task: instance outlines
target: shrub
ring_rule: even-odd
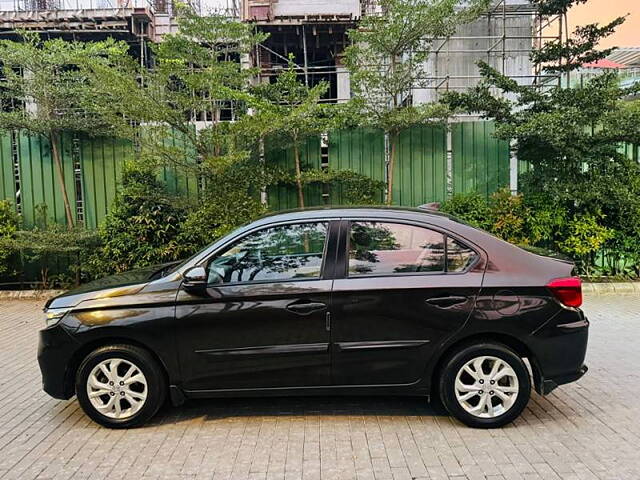
[[[440,210],[453,216],[463,220],[473,226],[487,230],[491,230],[491,212],[489,206],[485,197],[477,193],[459,193],[452,196],[452,198],[444,202],[441,206]]]
[[[586,274],[589,274],[590,267],[593,263],[593,255],[600,250],[608,239],[612,238],[613,232],[609,229],[599,224],[597,218],[592,215],[585,215],[583,216],[575,216],[568,224],[566,230],[567,234],[565,239],[558,243],[558,245],[562,251],[579,261],[581,267]]]
[[[504,188],[492,194],[489,201],[489,205],[491,224],[490,231],[501,238],[515,244],[523,244],[527,245],[531,243],[528,230],[528,227],[531,216],[531,210],[525,205],[523,195],[519,194],[513,196],[508,188]]]
[[[0,274],[4,274],[8,272],[9,268],[9,260],[13,252],[8,244],[8,242],[12,239],[19,227],[20,223],[20,218],[14,209],[11,203],[7,200],[0,200]]]
[[[125,271],[134,267],[140,267],[180,259],[180,249],[176,240],[180,232],[180,228],[185,216],[185,211],[177,200],[168,196],[165,186],[157,179],[153,168],[140,164],[130,163],[125,165],[122,180],[122,186],[110,211],[99,229],[99,235],[103,245],[90,261],[91,269],[95,276],[102,276],[106,274]]]

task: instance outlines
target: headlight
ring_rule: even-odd
[[[45,317],[46,327],[52,326],[58,323],[62,318],[70,309],[68,308],[54,308],[45,310]]]

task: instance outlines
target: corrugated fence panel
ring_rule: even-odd
[[[4,132],[0,131],[0,200],[10,200],[15,207],[15,185],[13,173],[13,165],[11,153],[11,134],[8,132]]]
[[[280,185],[268,188],[268,205],[271,210],[284,210],[298,207],[297,193],[295,185]],[[300,158],[302,170],[315,169],[319,169],[321,165],[320,154],[320,137],[313,137],[308,139],[306,143],[300,150]],[[295,164],[293,148],[283,150],[281,149],[267,149],[265,153],[265,160],[268,165],[276,166],[292,173],[295,171]],[[305,206],[315,206],[323,204],[321,185],[314,184],[312,185],[305,185],[303,190],[305,199]]]
[[[185,195],[192,198],[197,198],[198,193],[197,180],[197,175],[193,172],[186,173],[176,165],[163,166],[160,177],[165,183],[170,193],[176,195]],[[175,160],[183,165],[193,162],[195,166],[196,156],[195,152],[189,141],[178,131],[172,130],[163,141],[165,147],[174,154],[179,157]]]
[[[640,158],[640,146],[629,143],[621,143],[618,147],[618,152],[624,155],[629,159],[638,161]]]
[[[385,156],[384,135],[383,131],[376,129],[364,129],[342,130],[329,132],[329,167],[334,170],[350,170],[370,177],[375,180],[384,181],[385,177]],[[332,205],[341,205],[348,202],[339,186],[331,190],[329,200]],[[381,191],[379,202],[383,201]]]
[[[134,154],[133,148],[130,142],[118,139],[102,138],[93,138],[81,137],[80,142],[80,157],[83,180],[85,224],[90,229],[97,228],[108,212],[115,198],[121,178],[123,166],[126,161],[133,158]]]
[[[130,142],[113,139],[80,137],[75,141],[70,133],[60,138],[60,151],[63,158],[65,180],[72,209],[76,211],[74,159],[81,165],[85,224],[89,228],[96,228],[104,218],[115,198],[125,160],[134,158],[136,154]],[[400,133],[395,168],[394,204],[410,206],[445,200],[447,192],[446,167],[446,133],[442,126],[417,126]],[[494,125],[490,122],[467,122],[453,125],[453,192],[475,191],[487,195],[509,182],[509,166],[508,143],[493,138]],[[20,132],[17,137],[21,180],[21,204],[25,227],[33,227],[38,220],[37,206],[46,205],[48,219],[65,224],[64,208],[48,139]],[[383,182],[385,176],[384,134],[380,129],[355,129],[330,132],[328,148],[329,168],[337,170],[351,170]],[[11,133],[0,133],[0,197],[16,201],[11,152]],[[198,182],[195,172],[185,174],[180,167],[166,167],[159,173],[170,192],[195,198],[198,194]],[[269,187],[269,205],[272,211],[298,207],[295,185]],[[320,137],[313,137],[301,149],[302,169],[319,169],[321,165]],[[293,149],[267,149],[266,164],[278,166],[290,172],[294,171]],[[166,141],[172,155],[180,155],[183,148],[185,161],[195,161],[195,156],[187,141],[179,134],[168,134]],[[305,201],[308,206],[325,204],[322,185],[305,185]],[[347,202],[338,186],[329,192],[328,203],[335,205]],[[633,156],[638,147],[625,147],[625,152]]]
[[[24,225],[29,228],[44,221],[43,215],[46,211],[46,220],[65,225],[66,221],[63,199],[58,183],[56,169],[53,161],[50,143],[45,137],[29,135],[20,131],[19,138],[20,172],[21,182],[21,202]],[[64,161],[64,150],[66,146],[67,136],[63,136],[60,140],[60,152],[63,157],[63,170],[65,183],[72,209],[74,208],[75,191],[72,162]]]
[[[488,196],[499,189],[509,185],[509,142],[494,138],[495,126],[494,122],[480,121],[482,122],[464,122],[452,124],[453,156],[453,189],[454,193],[476,192]]]
[[[426,203],[436,201],[442,201],[446,199],[446,132],[444,127],[434,126],[416,126],[401,132],[398,139],[398,147],[394,170],[393,204],[414,207]]]

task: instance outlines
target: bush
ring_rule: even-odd
[[[491,212],[489,206],[485,197],[477,193],[459,193],[452,196],[452,198],[444,202],[441,206],[440,210],[453,216],[463,220],[473,226],[487,230],[491,230]]]
[[[12,254],[13,253],[8,243],[14,236],[20,225],[20,218],[14,209],[11,203],[7,200],[0,200],[0,274],[4,274],[8,272],[9,268],[9,261]]]
[[[581,217],[575,216],[568,224],[566,228],[567,234],[565,239],[557,244],[562,251],[578,261],[581,268],[588,276],[590,272],[590,268],[593,264],[594,260],[594,255],[601,250],[607,240],[611,238],[614,233],[609,229],[599,224],[595,216],[591,215],[586,215]]]
[[[48,227],[29,230],[16,231],[12,238],[5,241],[3,246],[12,253],[17,255],[19,259],[17,263],[19,269],[17,273],[20,278],[29,270],[32,278],[38,278],[37,283],[41,288],[68,288],[90,279],[89,274],[86,270],[89,258],[99,246],[99,238],[97,232],[78,228],[70,230],[63,226],[54,224]],[[37,277],[32,273],[37,267]]]
[[[180,259],[181,250],[177,241],[181,225],[185,217],[185,210],[178,201],[167,194],[165,186],[157,178],[153,168],[143,165],[130,163],[125,165],[122,180],[122,186],[110,211],[99,229],[99,235],[103,245],[90,260],[91,271],[97,277],[112,273],[121,272],[134,268]]]
[[[569,220],[568,209],[563,208],[561,204],[553,202],[550,197],[543,194],[513,195],[505,188],[494,193],[488,200],[475,193],[454,195],[451,199],[443,204],[441,210],[457,217],[475,226],[482,228],[499,237],[512,243],[548,249],[558,250],[574,259],[581,272],[588,276],[595,272],[596,257],[609,242],[621,240],[620,231],[607,227],[604,215],[582,214],[575,214]],[[609,259],[609,272],[627,264],[618,257]]]

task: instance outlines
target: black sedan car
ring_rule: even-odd
[[[449,413],[471,427],[499,427],[516,418],[528,403],[532,386],[543,395],[559,385],[577,380],[586,372],[585,359],[589,324],[579,307],[582,301],[580,280],[572,275],[572,263],[531,253],[444,215],[423,210],[391,208],[348,208],[297,211],[265,217],[233,232],[181,264],[131,272],[107,278],[55,298],[46,304],[46,327],[40,332],[39,361],[46,393],[65,400],[75,395],[87,415],[104,426],[120,428],[138,425],[150,419],[168,397],[175,406],[195,397],[337,394],[385,394],[439,397]]]

